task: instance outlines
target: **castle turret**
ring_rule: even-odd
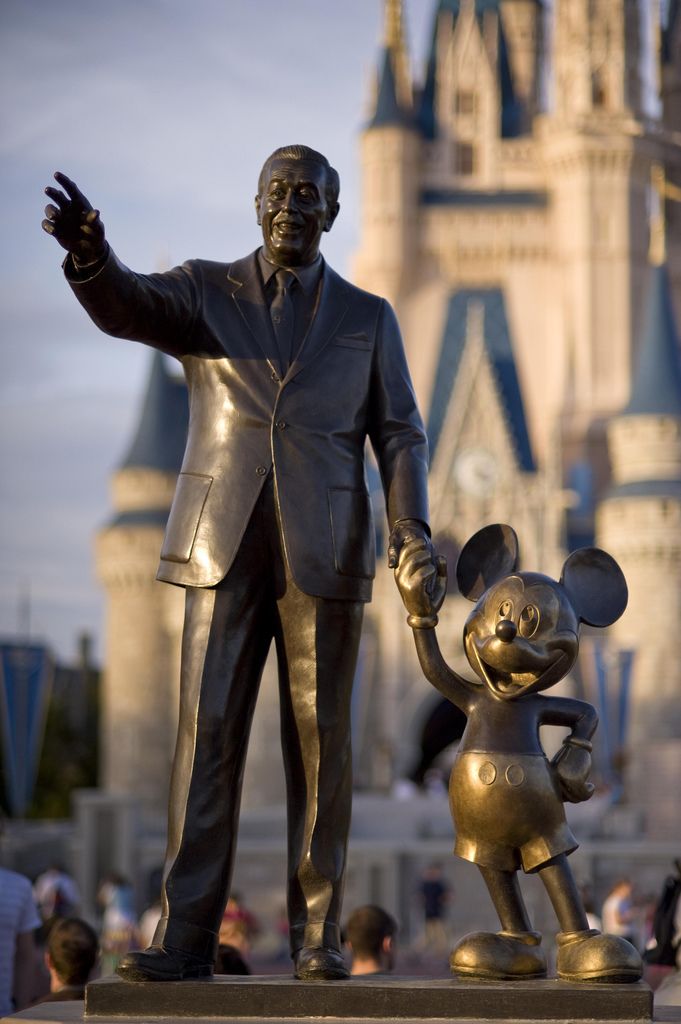
[[[568,356],[573,378],[571,412],[565,423],[567,479],[586,461],[590,463],[595,495],[601,495],[609,479],[604,424],[627,404],[637,347],[636,322],[647,279],[648,220],[647,213],[650,170],[664,148],[654,93],[657,5],[639,0],[556,0],[554,8],[552,105],[543,126],[545,174],[552,183],[551,229],[555,247],[558,301],[563,310],[562,338],[557,344]]]
[[[111,521],[99,532],[96,542],[97,574],[107,593],[105,660],[101,714],[101,758],[100,775],[104,788],[136,796],[149,809],[162,810],[165,805],[176,731],[179,673],[179,657],[183,607],[183,590],[155,582],[160,547],[184,447],[189,416],[185,383],[169,374],[163,355],[155,352],[139,423],[128,453],[112,479],[112,494],[115,512]]]
[[[375,105],[361,138],[362,180],[362,243],[355,262],[353,278],[358,284],[388,298],[394,305],[398,305],[403,291],[413,284],[416,257],[420,142],[415,122],[403,30],[401,0],[385,0],[385,31],[379,66]]]
[[[677,834],[681,821],[678,799],[678,780],[681,769],[681,541],[681,350],[672,307],[668,273],[664,262],[651,268],[637,367],[628,406],[608,425],[608,440],[613,472],[613,486],[597,513],[597,542],[616,557],[627,578],[630,596],[627,611],[610,632],[615,647],[635,652],[629,704],[627,748],[627,791],[631,800],[645,809],[648,830],[657,836]]]

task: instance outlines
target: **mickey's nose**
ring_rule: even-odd
[[[517,627],[513,621],[506,619],[501,619],[496,626],[495,632],[498,639],[505,643],[511,643],[517,635]]]

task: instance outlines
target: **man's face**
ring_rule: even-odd
[[[326,170],[318,163],[279,157],[270,163],[264,187],[255,200],[258,222],[262,227],[265,255],[272,262],[281,266],[297,266],[311,263],[317,258],[322,232],[330,230],[338,210],[338,204],[329,207],[326,197]]]

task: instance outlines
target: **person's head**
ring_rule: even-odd
[[[425,868],[423,876],[426,880],[432,881],[441,879],[443,874],[443,868],[441,862],[431,862]]]
[[[258,223],[262,229],[265,254],[270,261],[281,266],[298,266],[312,263],[317,257],[322,233],[330,230],[339,210],[338,198],[340,185],[338,174],[321,153],[303,145],[289,145],[275,150],[267,159],[260,173],[255,204]]]
[[[97,961],[98,951],[98,941],[96,933],[85,921],[77,918],[63,918],[55,923],[51,929],[47,940],[46,961],[51,977],[53,990],[64,985],[85,985]]]
[[[226,945],[238,950],[247,956],[250,951],[250,938],[248,926],[246,921],[237,917],[223,916],[220,926],[219,933],[219,941],[221,945]]]
[[[385,910],[375,905],[365,905],[354,910],[348,919],[345,931],[346,941],[353,954],[352,974],[369,973],[373,971],[391,971],[394,964],[394,943],[397,930],[397,922]]]

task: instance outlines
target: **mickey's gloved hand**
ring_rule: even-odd
[[[552,760],[552,765],[556,773],[563,800],[569,802],[576,803],[588,800],[593,794],[595,786],[587,780],[591,769],[591,745],[590,741],[566,737],[561,748]]]
[[[412,628],[433,628],[437,623],[437,614],[444,600],[447,585],[446,560],[442,557],[434,557],[430,544],[427,547],[423,538],[414,538],[405,542],[400,554],[399,565],[395,572],[396,581],[405,607],[409,614],[407,621]]]

